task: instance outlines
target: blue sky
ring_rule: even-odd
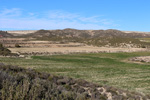
[[[48,29],[62,29],[66,28],[85,29],[116,29],[120,30],[137,31],[146,31],[150,32],[150,15],[149,11],[150,9],[150,0],[0,0],[0,30],[27,30]]]

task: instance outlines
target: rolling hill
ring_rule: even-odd
[[[49,37],[56,36],[67,37],[82,38],[90,38],[105,37],[120,37],[135,38],[139,38],[150,37],[150,34],[140,33],[134,33],[136,32],[130,33],[126,33],[122,31],[112,29],[106,30],[81,30],[66,28],[68,29],[60,30],[39,30],[35,32],[25,35],[23,36],[31,37],[29,36],[34,37]]]
[[[143,38],[150,37],[150,34],[140,33],[127,33],[117,30],[110,29],[108,30],[81,30],[71,29],[67,28],[69,29],[59,30],[39,30],[33,33],[28,34],[24,35],[21,36],[24,37],[31,38],[36,38],[38,40],[58,41],[61,43],[75,42],[84,43],[88,45],[99,46],[99,47],[103,46],[112,47],[132,47],[143,48],[150,47],[150,43],[146,42],[143,42],[139,40],[139,38]]]
[[[0,37],[12,37],[14,36],[6,31],[0,31]]]
[[[148,34],[141,32],[133,32],[121,31],[112,29],[104,30],[81,30],[66,28],[68,29],[58,30],[40,30],[34,31],[36,30],[28,31],[11,31],[13,32],[8,31],[9,32],[4,31],[0,31],[0,36],[5,37],[28,38],[33,38],[37,40],[48,41],[56,41],[60,43],[66,43],[73,42],[84,43],[87,45],[99,46],[99,47],[103,46],[112,47],[132,47],[145,48],[150,47],[150,43],[148,42],[142,41],[139,39],[146,38],[150,38],[150,34]],[[16,33],[20,35],[16,35],[14,32],[18,32]],[[21,34],[25,32],[27,34]],[[20,34],[18,33],[21,32]]]

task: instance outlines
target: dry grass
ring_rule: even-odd
[[[55,52],[67,54],[72,53],[79,53],[79,52],[83,53],[96,52],[94,53],[99,52],[134,52],[145,51],[149,51],[149,49],[143,48],[114,48],[100,47],[88,46],[72,47],[62,47],[64,46],[60,47],[55,47],[53,44],[53,47],[44,47],[38,48],[40,47],[26,48],[8,48],[14,53],[18,53],[16,52],[23,53],[30,53],[34,52],[37,53],[35,52],[42,53],[46,53],[44,52],[53,53],[57,53]]]

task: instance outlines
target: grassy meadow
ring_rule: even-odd
[[[62,75],[70,77],[83,79],[91,82],[103,85],[107,85],[126,90],[133,91],[134,93],[134,91],[145,94],[150,94],[150,63],[135,63],[128,61],[129,58],[139,56],[145,56],[150,55],[150,52],[135,52],[133,53],[100,53],[80,54],[75,54],[61,55],[41,56],[31,56],[33,57],[27,59],[23,58],[9,58],[1,57],[0,60],[1,63],[20,66],[26,68],[32,68],[39,71],[44,72],[51,73],[57,75]]]

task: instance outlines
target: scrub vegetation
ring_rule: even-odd
[[[13,66],[3,65],[1,62],[0,67],[0,100],[113,100],[140,100],[145,100],[149,98],[148,96],[144,96],[138,93],[130,92],[111,87],[94,84],[83,80],[76,80],[74,79],[61,76],[56,76],[49,74],[45,73],[41,73],[37,71],[29,69],[24,69],[19,67]]]
[[[17,65],[26,68],[31,68],[36,70],[40,72],[44,72],[53,74],[54,75],[58,75],[65,76],[78,79],[83,79],[89,82],[97,83],[98,84],[112,86],[118,88],[135,92],[138,92],[142,94],[149,94],[150,92],[150,85],[149,87],[150,78],[149,80],[150,74],[150,68],[149,63],[143,63],[141,64],[129,62],[128,59],[132,57],[150,55],[150,52],[137,52],[133,53],[100,53],[80,54],[59,55],[45,56],[33,56],[30,58],[25,59],[23,58],[0,58],[0,62],[11,65]]]

